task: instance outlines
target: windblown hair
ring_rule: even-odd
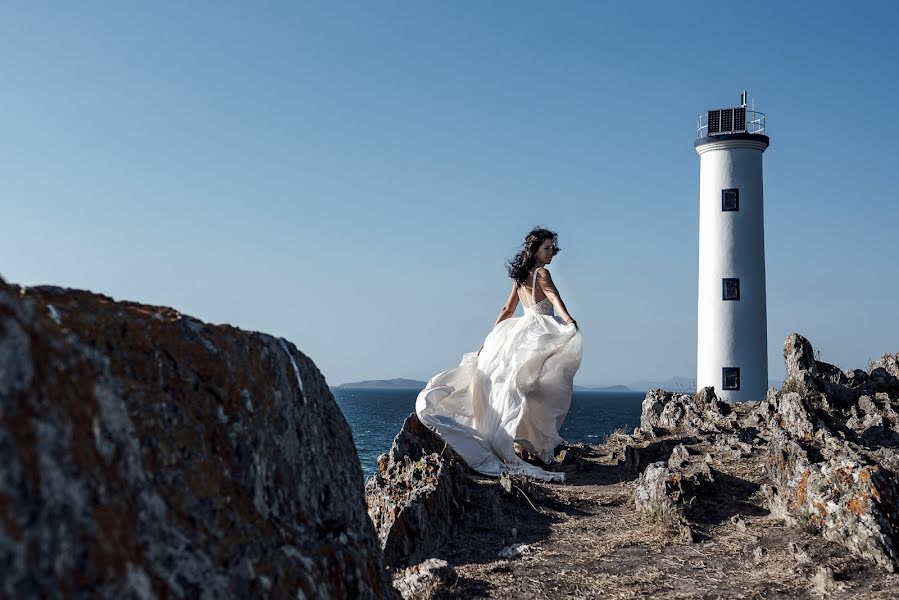
[[[544,228],[536,227],[529,232],[525,239],[520,251],[510,260],[507,261],[507,270],[510,278],[521,284],[525,283],[527,279],[529,271],[536,265],[536,260],[535,255],[541,244],[550,239],[553,241],[553,255],[557,254],[560,250],[558,243],[558,237],[556,233]]]

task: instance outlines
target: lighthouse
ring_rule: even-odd
[[[769,144],[764,113],[748,110],[745,90],[738,107],[709,110],[699,118],[694,146],[700,158],[699,244],[698,293],[697,389],[713,386],[719,398],[731,401],[762,400],[766,394],[768,376],[762,156]]]

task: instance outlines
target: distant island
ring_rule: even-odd
[[[633,392],[629,387],[623,385],[601,386],[582,386],[574,385],[574,391],[608,392]]]
[[[369,380],[342,384],[334,387],[340,389],[413,389],[420,390],[424,388],[428,383],[416,380],[400,378],[383,380]]]

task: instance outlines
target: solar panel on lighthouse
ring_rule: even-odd
[[[721,110],[709,110],[708,113],[708,129],[707,134],[712,135],[720,132],[720,116]]]
[[[745,131],[746,115],[746,107],[733,108],[734,116],[733,131],[738,132]]]
[[[737,108],[730,108],[709,110],[707,114],[707,120],[708,126],[707,135],[712,135],[736,132],[742,132],[746,130],[746,107],[739,107]]]
[[[721,109],[721,132],[728,132],[733,131],[733,109]]]

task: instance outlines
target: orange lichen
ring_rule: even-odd
[[[866,508],[871,500],[871,495],[867,493],[862,493],[858,496],[850,499],[847,503],[848,509],[853,513],[860,516],[866,512]]]
[[[810,472],[807,470],[804,471],[799,484],[791,502],[791,510],[798,511],[804,504],[807,498],[807,491]]]

